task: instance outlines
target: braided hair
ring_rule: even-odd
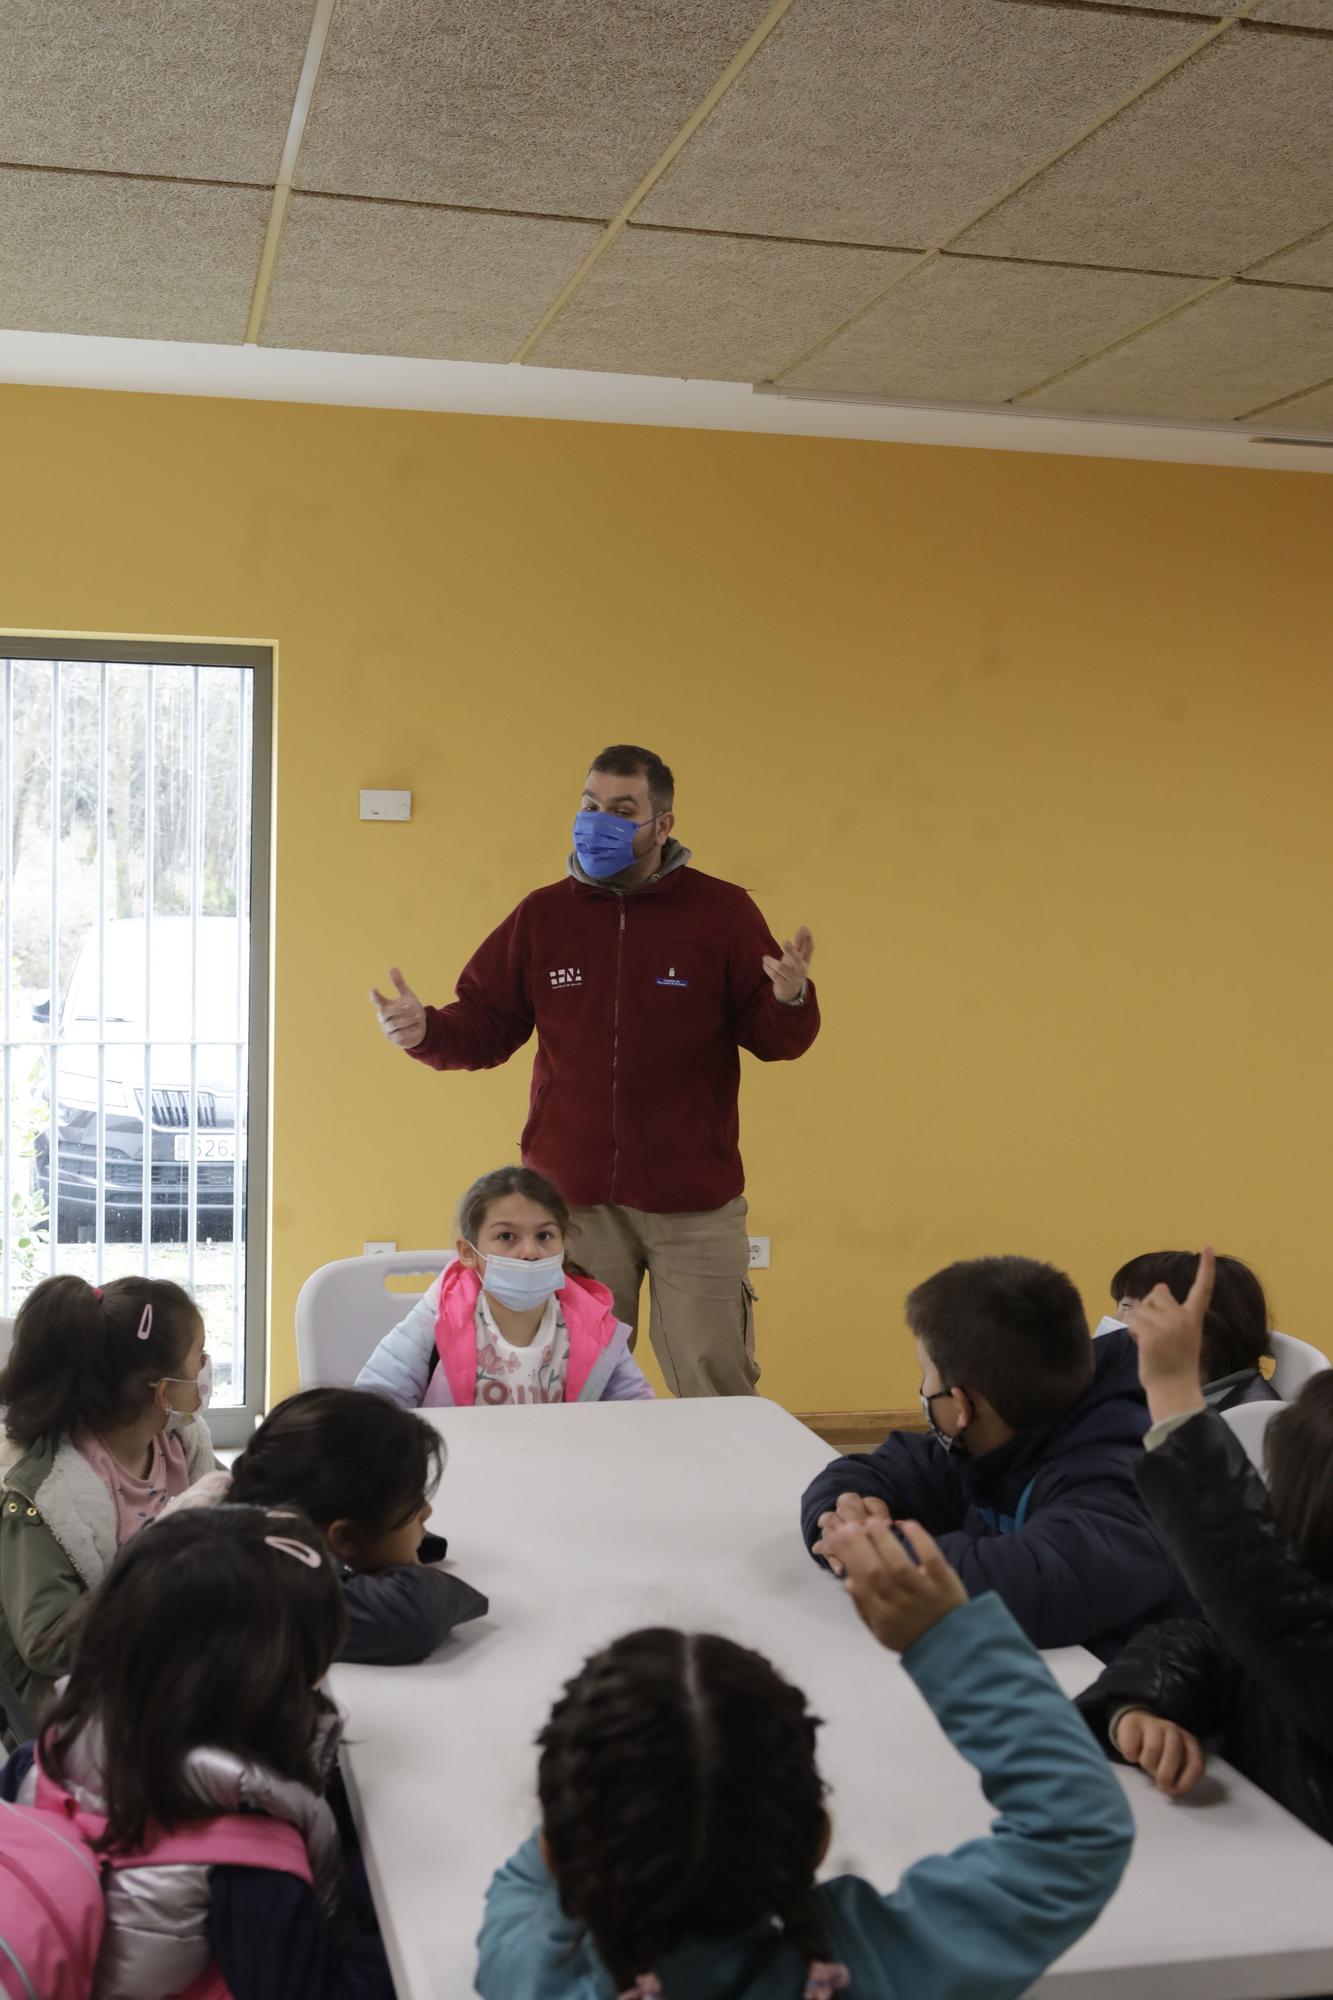
[[[804,1696],[762,1656],[720,1636],[652,1627],[628,1634],[590,1658],[565,1688],[540,1736],[539,1792],[550,1865],[565,1914],[582,1921],[618,1988],[630,1988],[686,1935],[725,1936],[768,1919],[806,1964],[829,1956],[814,1876],[828,1835],[823,1786],[814,1757],[818,1720],[808,1712]]]

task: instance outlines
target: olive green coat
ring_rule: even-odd
[[[29,1723],[67,1666],[70,1635],[83,1599],[108,1570],[116,1552],[116,1507],[103,1481],[67,1437],[52,1434],[26,1446],[11,1442],[0,1444],[0,1676],[26,1709]],[[180,1431],[192,1483],[215,1466],[211,1442],[205,1423],[196,1419]]]

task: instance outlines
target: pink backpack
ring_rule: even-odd
[[[228,1814],[152,1835],[140,1851],[108,1857],[97,1853],[90,1844],[103,1830],[105,1819],[81,1810],[71,1796],[37,1769],[36,1804],[19,1807],[0,1800],[0,1995],[3,2000],[90,2000],[104,1927],[103,1871],[152,1864],[232,1864],[276,1869],[312,1883],[310,1866],[301,1832],[286,1822],[255,1814]],[[193,1981],[178,2000],[229,2000],[228,1989],[214,1966]]]

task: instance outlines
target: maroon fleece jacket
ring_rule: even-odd
[[[813,985],[800,1007],[777,1002],[761,958],[781,955],[762,915],[743,888],[679,865],[629,896],[570,878],[531,893],[482,944],[460,975],[453,1004],[427,1008],[427,1034],[412,1054],[435,1069],[481,1069],[501,1065],[537,1031],[529,1115],[521,1140],[523,1161],[550,1176],[573,1205],[621,1204],[650,1212],[709,1211],[739,1195],[745,1180],[738,1142],[739,1049],[766,1061],[796,1058],[814,1041],[820,1021]]]

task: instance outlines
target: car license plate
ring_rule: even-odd
[[[235,1134],[198,1133],[195,1137],[195,1156],[198,1162],[234,1161],[236,1156],[235,1143]],[[191,1154],[191,1134],[187,1132],[174,1134],[174,1157],[179,1162],[188,1162]]]

